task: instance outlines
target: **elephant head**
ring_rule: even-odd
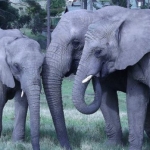
[[[150,23],[149,18],[148,11],[127,10],[126,13],[121,13],[111,18],[104,18],[90,25],[87,32],[85,36],[85,43],[82,55],[77,72],[75,79],[73,90],[73,101],[77,109],[81,112],[86,114],[86,109],[89,109],[87,105],[82,111],[80,106],[84,103],[83,96],[86,89],[85,86],[87,86],[85,83],[90,80],[94,76],[99,75],[100,78],[104,77],[109,74],[118,70],[123,70],[130,66],[135,65],[144,55],[150,51],[150,45],[148,41],[150,40],[149,33],[150,35],[149,24]],[[145,18],[139,17],[140,12]]]
[[[40,116],[40,99],[41,83],[40,79],[41,67],[44,60],[44,55],[40,49],[40,45],[35,41],[31,39],[24,37],[14,37],[6,36],[2,38],[1,37],[0,44],[1,52],[0,59],[1,64],[0,69],[0,79],[4,85],[5,84],[8,87],[13,88],[17,85],[15,85],[15,80],[19,81],[20,85],[20,87],[22,90],[22,97],[24,92],[26,95],[28,102],[30,113],[31,138],[33,149],[40,149],[39,144],[39,138]]]

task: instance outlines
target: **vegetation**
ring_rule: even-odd
[[[18,26],[19,15],[18,10],[11,6],[8,2],[10,1],[7,0],[3,0],[5,1],[0,1],[0,28],[4,29],[13,28]]]
[[[29,5],[26,8],[26,15],[21,16],[26,18],[28,15],[29,20],[30,20],[28,24],[27,23],[27,27],[31,29],[33,31],[31,32],[35,34],[39,33],[42,33],[43,28],[45,27],[46,19],[46,10],[41,8],[41,5],[37,2],[33,0],[34,1],[28,0],[24,0],[24,2],[25,2]]]
[[[64,11],[65,10],[64,6],[65,8],[65,0],[51,0],[51,4],[50,9],[51,16],[55,16],[58,15]]]
[[[127,7],[127,0],[112,0],[112,2],[115,6],[116,5],[124,7]]]
[[[127,143],[128,131],[128,125],[126,111],[125,94],[120,92],[118,93],[119,97],[120,116],[123,129],[125,146],[123,147],[109,147],[105,144],[106,136],[104,129],[104,125],[105,126],[103,117],[100,111],[98,111],[91,115],[84,115],[78,112],[73,105],[71,98],[72,87],[73,83],[73,78],[65,78],[63,82],[62,88],[63,100],[64,110],[65,116],[70,142],[74,150],[127,150],[128,142]],[[13,100],[7,103],[5,109],[4,107],[3,128],[2,136],[0,139],[0,150],[32,150],[30,142],[30,136],[29,115],[27,119],[26,138],[24,143],[12,143],[11,136],[13,127],[14,113],[14,109]],[[41,150],[46,150],[50,149],[55,150],[62,150],[59,145],[56,135],[52,120],[47,104],[44,93],[41,96],[41,113],[40,111],[41,119],[41,123],[40,133],[41,135],[40,140]],[[86,96],[89,100],[93,98],[92,89],[91,85],[86,92]],[[143,150],[148,150],[150,146],[148,143],[148,139],[145,135],[144,146]]]
[[[9,1],[10,0],[3,0],[5,1],[0,1],[0,26],[2,29],[17,28],[22,28],[25,24],[26,26],[26,27],[31,29],[33,34],[41,33],[44,27],[45,27],[46,17],[46,10],[42,9],[40,4],[37,2],[33,0],[22,0],[27,3],[21,7],[13,7]],[[24,14],[22,9],[25,7],[26,7]],[[22,13],[19,13],[19,10],[21,10]]]

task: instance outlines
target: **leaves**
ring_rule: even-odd
[[[51,16],[55,16],[59,14],[64,11],[64,8],[62,7],[65,7],[65,0],[51,0],[51,7],[50,5]]]
[[[17,28],[18,26],[18,22],[17,24],[19,16],[18,10],[11,6],[8,0],[4,0],[6,1],[0,1],[0,28],[4,29],[13,28]]]
[[[46,17],[46,10],[42,9],[40,4],[37,2],[33,0],[32,1],[30,0],[24,0],[28,5],[28,7],[26,9],[26,13],[28,16],[27,20],[28,18],[30,21],[28,25],[27,23],[27,27],[29,27],[32,31],[32,33],[37,34],[37,33],[41,33],[43,28],[45,27]]]

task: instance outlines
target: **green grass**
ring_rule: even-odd
[[[73,150],[127,150],[128,142],[127,143],[128,131],[128,127],[126,111],[125,94],[118,91],[119,99],[119,103],[121,122],[123,130],[125,145],[124,147],[109,147],[105,144],[106,138],[105,130],[104,129],[105,125],[103,117],[100,111],[98,111],[91,115],[84,115],[78,112],[73,105],[71,97],[72,93],[73,78],[65,78],[63,81],[62,90],[62,94],[66,123],[70,141]],[[14,101],[12,100],[7,103],[4,109],[3,120],[3,129],[2,136],[0,139],[0,150],[31,150],[30,136],[29,117],[28,115],[27,119],[26,134],[25,142],[21,143],[13,143],[11,137],[13,128],[14,114],[14,104],[13,106]],[[62,150],[57,140],[57,139],[54,127],[44,94],[41,94],[41,109],[40,116],[41,114],[40,127],[40,142],[41,150]],[[86,96],[90,99],[94,98],[93,97],[92,87],[91,84],[86,93]],[[149,150],[150,145],[146,136],[145,138],[143,150]]]

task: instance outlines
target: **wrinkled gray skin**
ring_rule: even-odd
[[[80,10],[69,12],[63,15],[60,21],[57,26],[54,30],[52,34],[52,40],[47,50],[45,59],[43,67],[43,72],[42,74],[44,89],[46,96],[48,104],[53,120],[57,135],[59,141],[61,146],[66,148],[67,149],[71,149],[68,138],[64,117],[62,102],[62,98],[61,89],[62,81],[64,76],[68,76],[72,73],[75,73],[78,65],[79,59],[80,59],[84,43],[84,36],[87,30],[89,24],[90,24],[104,17],[113,15],[118,14],[118,10],[123,11],[120,7],[114,6],[112,7],[107,7],[97,11],[93,13],[89,11],[84,10]],[[122,134],[120,130],[120,124],[113,130],[112,134],[109,139],[114,139],[117,143],[118,141],[117,139],[116,141],[116,136],[113,132],[117,132],[117,136]],[[95,108],[97,105],[99,109],[100,101],[95,101],[99,104],[93,105],[91,106]],[[95,100],[96,100],[98,96],[95,96]],[[98,86],[96,83],[95,88]],[[112,130],[110,129],[109,129],[111,133]],[[108,116],[106,115],[105,119]],[[90,110],[89,113],[91,113]]]
[[[120,13],[116,16],[111,18],[105,18],[89,26],[85,38],[85,43],[82,56],[80,62],[77,73],[75,81],[73,93],[73,97],[74,103],[77,109],[81,111],[80,105],[84,102],[83,97],[78,97],[78,94],[83,95],[86,88],[83,90],[79,88],[82,87],[87,86],[88,82],[83,86],[82,82],[87,76],[91,75],[95,76],[100,72],[100,77],[105,77],[118,70],[124,71],[122,70],[126,69],[127,73],[127,86],[126,90],[127,94],[127,106],[129,126],[129,150],[141,150],[142,148],[144,128],[144,123],[146,115],[147,106],[149,101],[149,95],[150,81],[149,74],[150,70],[149,66],[150,46],[149,42],[150,40],[150,10],[130,10],[126,9],[126,13]],[[148,125],[149,115],[149,106],[148,109],[145,127],[147,132],[149,133]],[[105,92],[101,97],[105,96]],[[83,94],[79,91],[83,91]],[[83,110],[90,108],[88,107]]]
[[[1,99],[0,108],[1,106],[0,113],[0,133],[2,129],[2,116],[3,108],[8,99],[11,99],[15,97],[15,122],[13,134],[13,141],[23,140],[24,138],[25,127],[25,123],[28,105],[30,110],[31,138],[32,146],[34,150],[40,150],[39,141],[40,116],[40,93],[41,89],[40,72],[44,59],[44,54],[40,51],[40,46],[37,42],[22,35],[22,34],[18,29],[12,30],[0,30],[0,85],[1,91],[0,89],[1,94],[0,95]],[[21,92],[24,91],[23,97],[21,97]]]

